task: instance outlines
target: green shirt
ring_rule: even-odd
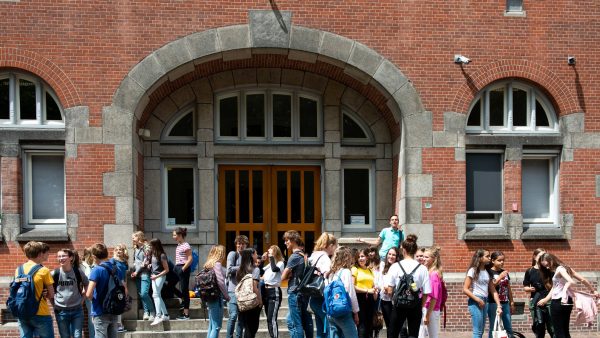
[[[403,240],[403,232],[398,229],[395,230],[391,227],[382,230],[379,235],[382,241],[381,247],[379,251],[380,259],[384,260],[390,248],[394,247],[398,247]]]

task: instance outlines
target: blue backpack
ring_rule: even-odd
[[[331,317],[336,318],[352,313],[352,304],[348,292],[347,292],[343,283],[340,278],[341,270],[335,277],[333,281],[324,287],[324,298],[323,309],[326,314]]]
[[[192,261],[190,271],[190,273],[195,272],[198,267],[199,263],[199,255],[197,251],[196,250],[192,250]]]
[[[27,274],[24,273],[23,265],[19,266],[17,275],[10,285],[10,293],[6,303],[11,312],[15,317],[24,319],[31,318],[36,314],[39,308],[39,304],[44,296],[40,295],[40,299],[36,298],[36,292],[34,282],[34,276],[42,266],[38,264],[33,266]]]

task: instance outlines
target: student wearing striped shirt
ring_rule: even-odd
[[[179,278],[180,289],[179,290],[181,294],[181,304],[180,311],[182,311],[181,315],[176,319],[181,320],[189,320],[189,314],[190,301],[189,292],[189,284],[192,262],[193,260],[191,247],[185,240],[187,233],[187,228],[179,227],[173,231],[173,238],[178,244],[176,248],[175,259],[175,271]]]

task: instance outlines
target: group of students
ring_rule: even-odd
[[[532,261],[532,266],[527,270],[523,281],[524,291],[530,294],[529,308],[532,321],[532,330],[537,338],[544,338],[547,332],[552,338],[570,338],[569,323],[576,293],[573,287],[577,280],[590,290],[590,298],[599,298],[597,290],[582,276],[555,256],[544,249],[538,248],[533,252]],[[491,338],[496,320],[496,316],[500,315],[503,326],[509,336],[513,336],[511,320],[511,315],[514,311],[513,293],[511,289],[509,272],[504,269],[505,255],[500,251],[491,252],[484,249],[478,249],[473,256],[463,286],[463,293],[468,296],[468,308],[471,316],[473,329],[473,338],[482,338],[485,327],[486,320],[489,316],[489,338]]]

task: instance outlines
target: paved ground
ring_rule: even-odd
[[[473,333],[469,332],[443,332],[443,330],[440,334],[440,338],[471,338]],[[600,332],[571,332],[571,338],[600,338]],[[534,334],[529,332],[522,332],[528,338],[535,338]],[[487,336],[487,330],[484,335],[484,338],[488,337]],[[548,334],[546,337],[551,338]]]

